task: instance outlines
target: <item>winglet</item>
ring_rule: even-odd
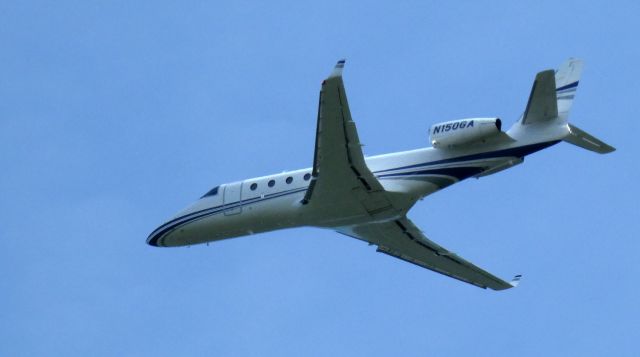
[[[510,283],[513,287],[517,287],[518,286],[520,281],[522,277],[523,276],[519,274],[515,276],[514,277]]]
[[[333,70],[328,78],[340,77],[342,76],[342,72],[345,64],[345,59],[342,59],[338,61]]]

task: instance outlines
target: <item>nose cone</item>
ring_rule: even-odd
[[[193,230],[194,222],[189,215],[173,219],[160,226],[149,235],[147,239],[147,244],[157,247],[174,247],[195,244],[193,239],[194,229]]]
[[[210,205],[202,201],[206,201],[201,199],[176,215],[175,217],[163,224],[150,233],[146,241],[149,245],[157,247],[167,247],[187,245],[187,242],[183,242],[184,234],[177,234],[178,232],[183,233],[189,230],[188,227],[191,223],[206,215],[210,209]]]
[[[146,241],[149,245],[157,247],[167,247],[172,246],[170,237],[172,232],[179,226],[179,220],[174,219],[167,222],[163,224],[150,233]]]
[[[162,236],[160,230],[162,227],[161,225],[160,227],[152,232],[148,237],[146,241],[149,245],[157,247],[163,246],[159,244],[159,240]]]

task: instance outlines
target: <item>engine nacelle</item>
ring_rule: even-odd
[[[501,128],[502,124],[500,118],[470,118],[445,122],[433,125],[430,129],[430,141],[433,147],[437,148],[442,147],[455,146],[477,141],[493,136],[501,132]]]

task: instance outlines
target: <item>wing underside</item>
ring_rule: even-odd
[[[322,84],[319,101],[314,161],[312,176],[312,180],[303,200],[303,204],[311,204],[318,207],[327,206],[335,206],[341,202],[350,203],[361,208],[370,214],[384,211],[392,207],[382,186],[366,165],[355,123],[351,116],[342,78],[342,70],[344,66],[344,60],[340,60],[329,77]]]
[[[512,282],[505,281],[484,270],[449,251],[427,238],[407,217],[380,223],[375,223],[339,228],[337,232],[378,245],[377,251],[406,261],[431,270],[444,275],[482,288],[490,288],[494,290],[504,290],[515,286],[521,276],[516,276]]]

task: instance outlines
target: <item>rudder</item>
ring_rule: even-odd
[[[555,74],[558,115],[559,119],[566,122],[575,96],[584,65],[583,61],[575,58],[570,58],[558,68]]]

